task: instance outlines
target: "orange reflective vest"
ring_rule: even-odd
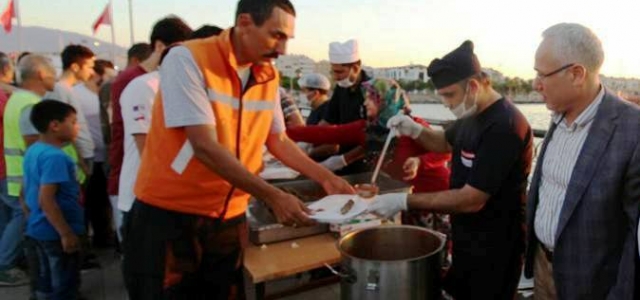
[[[207,93],[215,119],[215,127],[219,144],[228,150],[253,174],[257,174],[262,167],[262,155],[263,147],[270,133],[279,82],[278,72],[271,64],[255,65],[251,67],[251,76],[244,92],[237,71],[237,64],[230,40],[231,29],[216,37],[188,42],[184,44],[190,51],[204,78]],[[229,219],[245,213],[250,195],[234,186],[209,169],[194,156],[193,149],[187,139],[184,128],[169,128],[165,126],[162,96],[159,92],[152,111],[151,127],[148,134],[135,189],[135,195],[140,201],[168,210],[211,217]]]

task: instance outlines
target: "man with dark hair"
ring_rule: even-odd
[[[123,219],[126,220],[126,215],[129,211],[135,199],[134,188],[140,163],[151,121],[151,110],[157,93],[159,88],[160,78],[159,70],[156,70],[140,76],[131,81],[122,93],[120,101],[124,130],[124,155],[119,185],[118,207],[119,213],[123,215]],[[209,31],[204,30],[199,33],[199,37],[190,36],[190,39],[207,38],[217,34],[215,30]],[[164,58],[171,48],[166,48],[160,62],[161,65]]]
[[[100,101],[100,116],[102,127],[102,133],[105,145],[107,149],[109,148],[111,139],[112,103],[111,102],[111,90],[114,78],[106,81],[99,88],[98,97]],[[137,66],[151,55],[152,51],[151,46],[147,43],[137,43],[130,47],[127,53],[127,64],[125,69]],[[108,164],[104,165],[108,167]]]
[[[524,249],[524,207],[528,174],[530,170],[533,152],[531,128],[525,118],[515,106],[492,88],[490,80],[482,71],[471,41],[467,41],[441,59],[434,59],[428,67],[428,73],[444,103],[458,120],[444,131],[424,127],[405,115],[399,115],[389,119],[388,126],[402,135],[411,137],[428,151],[442,153],[452,153],[450,190],[441,192],[411,194],[395,193],[378,196],[370,205],[370,210],[384,216],[391,216],[402,210],[412,209],[451,214],[452,232],[452,264],[445,279],[444,289],[457,300],[476,299],[514,300],[521,272]]]
[[[124,135],[123,122],[120,101],[121,94],[127,85],[135,78],[152,71],[156,70],[159,64],[163,51],[172,44],[188,39],[192,35],[192,30],[179,17],[171,16],[158,21],[153,27],[150,40],[153,51],[149,57],[137,66],[132,66],[119,74],[113,82],[111,89],[111,103],[112,111],[111,134],[111,142],[109,146],[109,163],[108,192],[114,215],[115,228],[120,228],[122,225],[121,215],[117,209],[119,180],[124,153]]]
[[[63,72],[55,86],[54,91],[47,93],[44,98],[60,101],[72,105],[77,112],[78,123],[80,127],[80,132],[77,138],[73,144],[75,148],[65,150],[77,153],[71,153],[72,156],[78,155],[78,164],[85,176],[91,175],[92,162],[95,146],[90,132],[88,123],[82,110],[81,101],[73,91],[73,86],[79,83],[86,82],[93,75],[93,71],[95,56],[91,50],[83,45],[67,45],[61,54],[63,68]]]
[[[151,55],[152,51],[151,46],[147,43],[137,43],[132,46],[128,49],[127,55],[128,59],[126,68],[132,67],[137,65],[144,61]]]
[[[206,38],[206,37],[215,36],[219,35],[219,34],[224,30],[217,26],[208,25],[204,25],[194,31],[192,35],[191,34],[191,39]]]
[[[72,72],[84,72],[83,74],[79,74],[80,77],[84,76],[89,77],[90,73],[88,70],[93,68],[93,64],[87,64],[90,60],[94,60],[95,54],[88,48],[84,46],[71,44],[64,48],[61,54],[61,58],[62,62],[63,72],[69,70],[73,68]],[[78,78],[83,81],[86,81],[87,79],[82,80],[82,78]]]
[[[262,165],[262,152],[265,145],[273,155],[294,169],[322,184],[328,194],[355,192],[349,184],[312,161],[287,137],[278,95],[279,74],[272,64],[272,60],[285,52],[286,44],[293,34],[295,20],[293,7],[288,0],[241,0],[238,4],[238,12],[234,27],[224,31],[218,37],[192,40],[171,49],[160,68],[160,92],[154,101],[149,128],[134,191],[136,198],[126,219],[123,268],[130,299],[234,299],[234,287],[242,281],[241,266],[242,249],[247,238],[245,212],[251,195],[266,202],[272,209],[278,221],[291,226],[312,224],[307,207],[296,197],[270,185],[257,175]]]
[[[110,206],[108,196],[106,193],[106,176],[104,166],[107,156],[105,143],[103,137],[98,92],[103,82],[111,80],[116,75],[113,63],[106,60],[95,60],[94,73],[88,81],[76,85],[73,89],[75,95],[79,98],[83,113],[88,123],[89,129],[95,146],[93,160],[93,171],[89,178],[86,190],[86,199],[85,204],[87,224],[91,225],[93,230],[92,245],[99,247],[104,247],[111,244],[111,223],[109,218],[110,212]]]

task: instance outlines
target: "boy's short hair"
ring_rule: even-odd
[[[56,121],[63,122],[69,115],[77,113],[74,107],[68,104],[55,100],[45,99],[33,106],[30,116],[30,120],[36,129],[42,134],[46,133],[51,122]]]

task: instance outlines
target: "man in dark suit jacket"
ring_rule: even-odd
[[[601,42],[591,30],[579,24],[558,24],[546,30],[536,54],[535,68],[538,73],[533,86],[542,95],[547,106],[554,114],[551,127],[543,143],[530,188],[527,208],[528,242],[525,269],[527,277],[535,276],[535,299],[638,299],[634,293],[636,272],[637,242],[636,238],[640,203],[640,110],[609,92],[600,82],[599,73],[604,57]]]

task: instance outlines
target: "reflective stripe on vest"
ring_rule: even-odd
[[[7,176],[6,181],[9,183],[22,184],[23,180],[23,177],[21,176]]]
[[[20,150],[22,149],[10,148],[4,148],[4,155],[9,155],[22,156],[24,155],[24,151]]]
[[[210,88],[206,90],[210,102],[215,102],[230,105],[232,109],[237,110],[240,108],[240,99],[221,93]],[[274,101],[262,100],[244,100],[242,104],[243,110],[248,111],[258,111],[273,110],[275,105]]]
[[[189,162],[194,157],[194,151],[189,141],[185,141],[181,149],[176,156],[171,165],[172,169],[179,174],[182,174],[186,168]],[[228,105],[234,110],[238,110],[240,107],[240,99],[218,92],[210,88],[206,90],[210,102]],[[276,104],[272,101],[262,100],[243,100],[242,107],[244,111],[250,111],[254,112],[274,110]]]

